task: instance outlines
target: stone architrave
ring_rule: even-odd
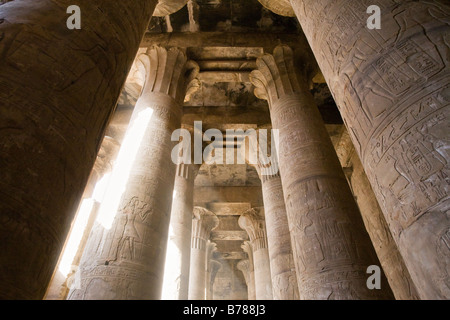
[[[386,299],[394,297],[383,274],[381,290],[370,290],[367,286],[367,268],[371,265],[380,265],[360,215],[332,144],[314,100],[308,88],[305,76],[295,69],[292,49],[286,46],[277,46],[274,51],[273,55],[265,54],[256,61],[258,69],[252,72],[251,80],[256,86],[255,93],[258,97],[268,99],[273,128],[279,130],[278,149],[280,172],[287,213],[300,296],[301,299]]]
[[[272,284],[269,255],[267,245],[267,241],[266,228],[264,218],[264,210],[261,208],[253,208],[246,211],[240,216],[238,221],[239,225],[242,229],[246,230],[249,236],[253,254],[255,286],[255,295],[256,300],[273,300]]]
[[[209,239],[211,231],[219,225],[219,219],[213,212],[201,207],[194,207],[194,218],[192,222],[191,260],[189,282],[189,287],[188,300],[206,300],[207,278],[206,274],[207,270],[207,242]]]
[[[82,21],[81,30],[68,30],[66,22],[68,18],[67,9],[73,3],[69,1],[28,0],[24,1],[9,1],[0,5],[0,149],[0,232],[2,236],[0,258],[2,269],[0,276],[0,299],[42,299],[50,280],[93,165],[106,127],[155,7],[157,0],[115,1],[102,1],[80,0],[75,2],[82,10]]]
[[[180,163],[177,167],[174,188],[174,194],[171,212],[169,236],[166,257],[163,291],[163,298],[170,300],[188,300],[191,244],[192,228],[194,181],[198,169],[195,165]]]
[[[145,85],[135,107],[126,136],[121,148],[120,158],[124,150],[136,150],[124,189],[120,197],[117,209],[112,208],[113,212],[106,212],[110,217],[114,217],[111,225],[97,224],[91,233],[86,250],[83,255],[79,270],[80,286],[69,293],[69,299],[159,299],[161,295],[166,248],[176,166],[171,160],[171,152],[175,145],[171,140],[172,131],[181,127],[182,104],[184,100],[187,85],[198,70],[194,65],[188,62],[185,53],[177,48],[152,47],[138,57],[146,75]],[[116,189],[115,183],[110,183],[112,188],[109,192]]]
[[[448,299],[450,295],[450,242],[449,155],[448,119],[450,103],[450,65],[448,40],[450,9],[448,1],[376,0],[355,1],[349,0],[290,0],[340,111],[391,231],[419,294],[422,299]],[[379,6],[381,17],[381,29],[368,29],[368,20],[374,12],[366,13],[371,5]]]
[[[252,247],[250,243],[250,241],[244,241],[244,242],[241,247],[243,251],[247,253],[248,259],[245,259],[249,262],[247,263],[242,263],[241,265],[241,269],[240,269],[244,274],[244,276],[247,284],[248,292],[248,300],[256,300],[255,279],[254,271],[253,254]],[[249,276],[245,278],[246,274]]]

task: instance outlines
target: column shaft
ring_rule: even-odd
[[[304,77],[295,71],[292,50],[285,46],[280,46],[275,49],[273,56],[265,55],[257,61],[258,69],[252,73],[252,81],[257,87],[256,94],[269,100],[273,128],[279,129],[279,165],[291,236],[299,288],[300,299],[372,299],[393,297],[386,279],[383,277],[382,290],[369,290],[366,285],[367,275],[366,271],[369,265],[380,265],[367,233],[332,144],[313,98],[309,91]]]
[[[239,219],[239,226],[248,232],[253,255],[254,278],[255,282],[255,300],[272,300],[273,298],[271,272],[269,254],[267,247],[267,238],[266,229],[264,221],[264,211],[260,208],[253,208],[243,213]]]
[[[267,233],[268,249],[270,260],[270,267],[272,279],[273,293],[274,300],[296,300],[299,298],[298,287],[293,257],[289,227],[283,194],[281,179],[279,175],[262,176],[262,185],[265,214]]]
[[[110,197],[100,211],[100,215],[104,220],[100,220],[92,232],[79,269],[82,286],[69,292],[69,299],[159,299],[161,295],[165,257],[176,165],[171,161],[171,153],[175,144],[171,141],[172,132],[181,126],[181,105],[186,87],[186,56],[177,48],[166,49],[154,46],[138,58],[146,69],[146,81],[141,95],[136,104],[125,139],[122,145],[110,186]],[[123,191],[116,195],[119,186],[115,184],[115,174],[120,175],[124,173],[118,171],[124,169],[119,165],[124,158],[131,162]],[[117,208],[111,206],[114,200],[111,195],[120,197]],[[106,221],[105,217],[114,218],[111,224]]]
[[[193,204],[194,180],[194,174],[191,166],[183,163],[177,166],[177,173],[175,178],[174,193],[170,222],[170,226],[168,247],[166,257],[163,292],[163,299],[182,300],[188,300],[191,247],[192,226]]]
[[[336,101],[392,233],[422,299],[444,299],[450,297],[449,276],[450,265],[449,242],[450,223],[449,210],[449,148],[448,129],[450,68],[448,59],[449,7],[447,1],[413,1],[377,0],[373,1],[329,0],[290,0]],[[367,9],[369,5],[377,5],[381,11],[381,29],[370,30],[367,26]]]
[[[104,129],[114,107],[156,4],[156,0],[118,1],[103,1],[99,3],[88,0],[76,1],[82,10],[82,30],[69,30],[65,21],[70,17],[66,12],[71,1],[56,1],[34,0],[30,1],[11,1],[0,5],[0,107],[0,190],[0,232],[2,238],[0,286],[2,299],[41,299],[52,274],[88,177],[94,163]]]
[[[206,298],[207,278],[206,274],[207,268],[207,242],[209,238],[211,230],[217,226],[219,222],[218,218],[211,212],[203,208],[195,207],[194,210],[194,218],[192,221],[192,231],[191,254],[190,272],[189,277],[189,289],[188,296],[189,300],[205,300]]]

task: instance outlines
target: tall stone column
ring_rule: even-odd
[[[118,162],[127,157],[132,157],[125,185],[120,191],[117,208],[111,205],[116,200],[111,197],[101,210],[100,215],[105,214],[102,221],[92,232],[79,269],[81,282],[81,287],[70,292],[69,299],[160,299],[165,257],[176,165],[171,160],[171,152],[175,145],[171,140],[171,133],[181,126],[182,105],[185,95],[187,84],[195,69],[191,70],[185,54],[176,48],[151,47],[146,53],[139,56],[139,60],[146,73],[146,80],[140,97],[137,102],[118,158]],[[115,195],[118,186],[112,180],[110,192]],[[118,174],[118,163],[112,179]],[[112,220],[108,225],[107,217]]]
[[[299,294],[295,266],[293,257],[289,227],[283,193],[281,180],[279,172],[260,176],[262,185],[264,207],[267,233],[268,250],[270,259],[270,267],[272,279],[273,295],[274,300],[299,300]]]
[[[82,12],[81,30],[69,30],[65,21],[70,17],[66,12],[72,1],[23,0],[0,3],[0,114],[0,229],[2,248],[0,255],[1,272],[0,277],[1,299],[42,299],[49,282],[97,154],[107,122],[112,112],[156,4],[157,0],[115,1],[104,1],[100,3],[89,0],[76,1]]]
[[[242,260],[247,262],[240,262],[237,267],[243,272],[246,282],[248,290],[248,300],[256,300],[255,280],[254,271],[253,254],[252,247],[249,241],[244,241],[241,247],[243,251],[247,253],[248,259]]]
[[[182,163],[177,166],[174,188],[174,193],[171,213],[168,246],[166,256],[163,291],[163,299],[176,300],[188,300],[191,243],[194,182],[197,171],[196,165],[190,165]]]
[[[273,300],[272,284],[269,255],[267,247],[267,241],[266,228],[264,220],[264,210],[261,208],[253,208],[243,213],[239,218],[238,222],[240,227],[245,230],[246,230],[249,235],[251,247],[252,247],[254,267],[255,291],[256,300]]]
[[[402,257],[391,234],[390,230],[368,180],[358,156],[350,139],[348,132],[345,129],[336,148],[336,150],[340,161],[350,185],[356,201],[358,205],[365,225],[391,288],[397,300],[415,300],[419,299],[416,289]]]
[[[300,294],[301,299],[362,299],[393,298],[392,293],[384,276],[381,290],[369,290],[366,285],[368,265],[380,265],[367,233],[332,144],[314,100],[309,90],[304,76],[300,75],[295,69],[292,50],[285,46],[277,46],[272,55],[266,54],[257,60],[258,69],[252,72],[251,79],[256,86],[255,93],[258,97],[268,99],[273,127],[279,130],[278,150],[280,171],[292,243]]]
[[[448,130],[450,67],[448,36],[450,7],[446,0],[426,1],[413,1],[377,0],[373,1],[329,0],[290,0],[292,5],[312,48],[324,76],[333,94],[381,207],[421,298],[426,299],[448,299],[450,295],[449,272],[450,268],[449,167],[449,145]],[[366,24],[369,16],[366,12],[369,5],[377,5],[381,11],[381,29],[369,29]]]
[[[272,279],[273,293],[274,300],[298,300],[299,296],[297,280],[292,250],[290,234],[279,169],[275,146],[270,143],[272,139],[268,133],[272,126],[261,126],[259,130],[267,130],[267,135],[260,133],[259,138],[263,137],[267,138],[260,141],[248,142],[249,148],[248,156],[256,161],[255,167],[261,181],[267,233],[268,250],[270,259],[270,267]],[[270,158],[264,154],[264,150],[271,154]],[[267,144],[264,147],[259,144]]]
[[[207,209],[199,207],[194,207],[194,218],[192,221],[192,231],[191,254],[191,260],[189,280],[189,291],[188,296],[189,300],[206,300],[206,273],[207,241],[210,237],[210,233],[214,228],[218,226],[219,221],[216,215]]]

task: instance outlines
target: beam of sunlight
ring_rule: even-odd
[[[59,264],[59,270],[66,278],[71,270],[71,266],[74,259],[87,224],[91,213],[95,203],[95,200],[91,198],[83,200],[71,231],[70,236],[68,240]]]
[[[145,134],[147,128],[151,120],[153,112],[152,108],[143,109],[130,124],[121,147],[113,170],[110,179],[101,208],[96,221],[102,225],[108,231],[111,227],[121,199],[126,187],[129,176],[131,170],[140,146]]]
[[[172,239],[175,237],[174,231],[172,226],[170,226],[169,231],[169,237],[167,245],[166,258],[164,270],[162,297],[163,300],[177,300],[177,291],[179,290],[181,270],[181,256],[182,254],[180,250],[176,245]]]

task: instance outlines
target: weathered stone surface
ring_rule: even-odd
[[[368,236],[335,152],[313,99],[308,90],[305,78],[294,66],[292,50],[286,46],[278,46],[272,55],[265,55],[257,60],[258,69],[252,73],[251,78],[256,87],[254,94],[269,101],[273,127],[279,130],[279,136],[276,147],[278,151],[280,171],[287,212],[300,295],[300,299],[382,299],[391,298],[392,294],[385,279],[381,290],[369,290],[366,285],[366,271],[369,265],[380,265]]]
[[[340,139],[335,146],[339,159],[346,175],[359,208],[365,225],[391,288],[397,300],[414,300],[418,299],[417,291],[413,283],[408,270],[391,234],[390,230],[368,180],[363,168],[360,160],[355,150],[348,133],[345,127]]]
[[[138,143],[135,156],[116,212],[106,212],[115,218],[111,226],[97,224],[94,228],[83,256],[79,271],[81,286],[69,292],[69,299],[160,299],[163,278],[164,262],[176,166],[171,160],[171,152],[175,144],[171,140],[171,133],[181,126],[181,104],[184,99],[187,85],[195,69],[191,70],[184,53],[176,48],[167,49],[159,47],[153,47],[138,57],[144,69],[146,77],[145,86],[134,110],[127,133],[131,138],[122,144],[122,152],[126,152],[126,142],[130,146]],[[117,188],[112,182],[112,188]]]
[[[449,270],[449,184],[448,147],[449,82],[450,75],[448,51],[449,11],[448,1],[396,1],[392,0],[358,1],[341,0],[337,1],[290,0],[340,110],[391,231],[422,299],[444,299],[450,297]],[[381,30],[371,30],[366,27],[368,5],[378,5],[382,12]]]
[[[289,0],[258,0],[262,5],[275,13],[283,16],[287,16],[291,17],[295,16],[295,12],[293,11],[292,7],[289,2]]]
[[[1,233],[2,249],[0,259],[2,270],[0,274],[1,299],[39,299],[43,297],[74,215],[101,142],[102,135],[156,4],[156,0],[139,0],[131,2],[103,1],[99,3],[87,0],[77,1],[85,13],[81,30],[69,30],[65,23],[68,17],[66,11],[71,1],[22,0],[4,3],[0,7],[0,131],[0,190]]]
[[[178,300],[188,300],[191,241],[192,233],[193,203],[194,182],[195,176],[198,171],[195,165],[187,165],[182,163],[177,166],[174,187],[174,193],[171,212],[168,245],[166,256],[163,289],[163,299]]]

